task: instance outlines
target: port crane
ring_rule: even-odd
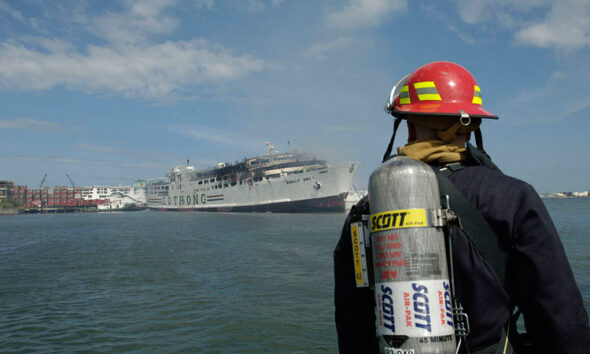
[[[42,189],[47,176],[47,173],[45,173],[40,183],[39,190],[39,195],[41,198],[41,191]],[[45,203],[42,197],[41,200],[40,207],[43,208],[45,207]]]
[[[40,183],[39,189],[41,190],[46,179],[47,175],[47,173],[45,173]]]
[[[75,184],[69,175],[70,174],[66,174],[67,179],[68,179],[72,186],[72,187],[76,188],[76,185]]]

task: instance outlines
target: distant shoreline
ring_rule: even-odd
[[[585,198],[589,198],[590,196],[581,196],[565,195],[567,196],[552,195],[540,194],[540,197],[543,199],[566,199]]]
[[[1,209],[0,210],[0,215],[12,215],[19,214],[19,209],[17,208],[3,208]]]

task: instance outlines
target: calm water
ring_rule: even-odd
[[[164,213],[146,212],[56,215],[19,215],[0,218],[0,352],[70,352],[74,351],[197,352],[336,352],[336,334],[333,322],[333,284],[332,251],[338,239],[344,215]],[[586,230],[590,230],[590,199],[545,200],[561,235],[588,309],[590,304],[590,242]]]

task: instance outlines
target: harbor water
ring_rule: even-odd
[[[334,323],[332,251],[337,243],[345,214],[247,214],[139,211],[139,212],[29,215],[0,216],[0,352],[196,352],[200,353],[245,352],[333,353],[338,350]],[[590,199],[545,199],[562,239],[588,311],[590,307],[590,246]]]

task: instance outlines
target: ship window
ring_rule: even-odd
[[[209,181],[213,183],[215,180],[214,178],[211,178]]]
[[[201,185],[203,184],[203,181],[199,181],[198,184]]]

